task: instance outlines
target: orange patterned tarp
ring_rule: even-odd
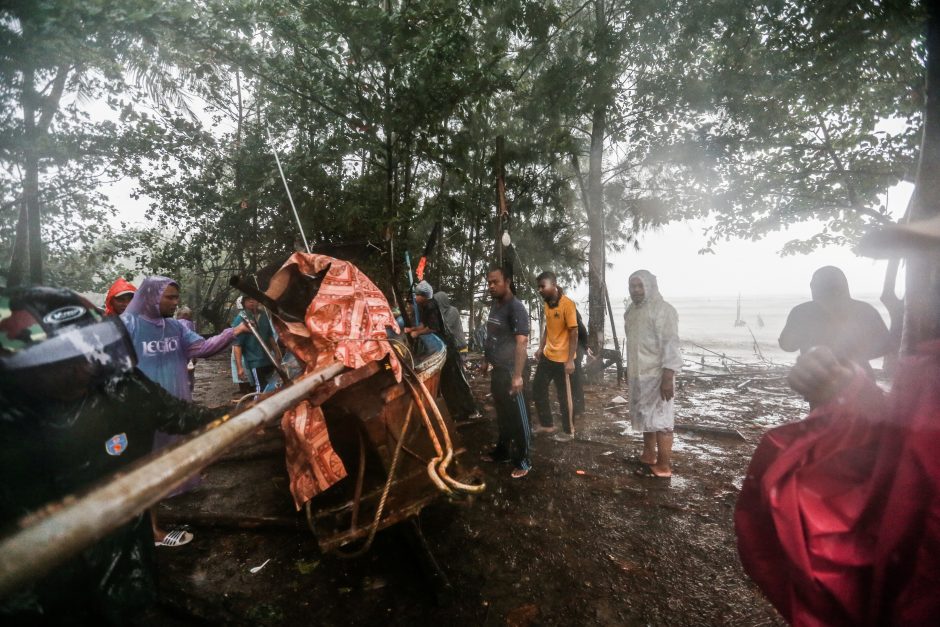
[[[389,343],[385,340],[387,327],[399,330],[386,298],[370,279],[351,263],[323,255],[294,253],[282,267],[282,271],[295,264],[303,274],[314,275],[330,265],[316,296],[308,306],[304,323],[288,323],[275,318],[275,325],[282,340],[288,349],[305,364],[305,372],[309,373],[339,360],[349,368],[357,368],[389,356],[391,367],[397,380],[401,381],[401,367]],[[297,510],[313,497],[347,476],[346,469],[331,445],[322,410],[305,401],[283,415],[281,423],[287,446],[286,458],[291,490]]]

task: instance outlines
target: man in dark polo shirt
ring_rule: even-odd
[[[503,269],[493,269],[487,275],[488,289],[493,300],[487,323],[487,336],[482,367],[484,372],[492,365],[491,391],[497,413],[498,433],[498,442],[490,455],[483,457],[489,462],[511,461],[515,467],[510,475],[514,478],[521,478],[527,475],[532,466],[529,459],[530,427],[523,392],[524,388],[523,373],[527,358],[528,337],[530,330],[528,313],[520,301],[516,299],[510,288],[510,282]]]

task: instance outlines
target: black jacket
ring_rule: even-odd
[[[113,473],[123,469],[152,451],[155,430],[184,434],[214,419],[220,414],[177,399],[135,370],[132,374],[86,395],[83,399],[67,403],[20,398],[7,391],[0,391],[0,528],[5,535],[16,530],[18,520],[48,503],[87,489]],[[38,582],[0,601],[0,617],[14,615],[18,621],[78,624],[89,621],[127,624],[129,616],[151,603],[155,594],[153,560],[154,543],[148,515],[142,514]]]

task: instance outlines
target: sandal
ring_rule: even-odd
[[[645,478],[652,478],[666,480],[671,479],[671,474],[666,476],[658,475],[653,471],[652,467],[647,464],[642,464],[638,469],[634,471],[634,475]]]
[[[162,546],[169,547],[177,547],[185,545],[192,541],[194,537],[192,533],[183,529],[174,529],[166,534],[162,541],[155,541],[155,546],[158,547]]]
[[[511,473],[511,478],[516,479],[523,478],[529,473],[530,469],[526,469],[516,468]]]

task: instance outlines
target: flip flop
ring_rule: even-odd
[[[647,478],[651,478],[665,480],[671,479],[672,475],[664,476],[658,475],[654,472],[650,466],[644,463],[636,470],[635,470],[633,474],[639,477]]]
[[[516,468],[510,474],[511,478],[516,479],[522,478],[526,476],[530,471],[530,469],[524,469]]]
[[[183,529],[175,529],[167,533],[167,534],[162,541],[155,541],[155,546],[158,547],[162,546],[169,547],[177,547],[185,545],[192,541],[194,537],[192,533]]]

